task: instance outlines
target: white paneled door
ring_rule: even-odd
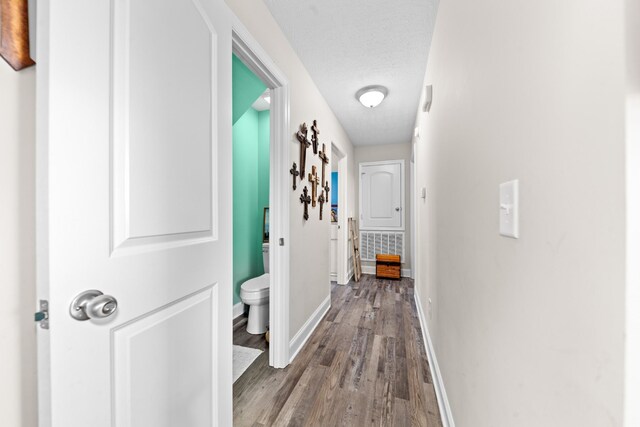
[[[360,229],[371,230],[404,230],[404,160],[393,160],[381,162],[360,163]]]
[[[231,15],[222,0],[57,0],[40,3],[38,13],[38,274],[40,298],[49,300],[49,329],[39,329],[40,425],[62,427],[120,427],[231,426],[231,253]]]

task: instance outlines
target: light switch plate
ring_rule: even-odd
[[[519,180],[513,180],[508,182],[500,184],[500,198],[499,213],[500,235],[513,238],[519,238]]]

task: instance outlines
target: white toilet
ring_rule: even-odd
[[[262,334],[266,332],[269,321],[269,290],[270,285],[269,264],[269,243],[263,243],[263,262],[265,274],[251,279],[243,283],[240,290],[240,297],[243,303],[249,305],[249,313],[247,327],[247,332],[251,334]]]

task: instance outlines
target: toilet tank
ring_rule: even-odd
[[[269,243],[263,243],[262,247],[263,259],[263,263],[264,271],[265,273],[269,273]]]

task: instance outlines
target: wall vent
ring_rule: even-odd
[[[368,231],[360,230],[360,253],[362,261],[376,261],[376,254],[387,254],[400,255],[402,262],[405,262],[404,239],[404,232],[382,231]]]

